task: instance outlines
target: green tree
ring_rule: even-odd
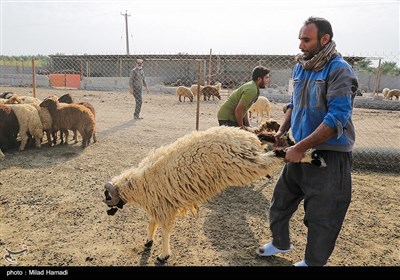
[[[396,62],[384,62],[381,64],[382,74],[391,75],[395,76],[400,75],[400,69],[398,66],[397,68]]]
[[[369,59],[366,58],[362,60],[358,62],[357,61],[356,69],[360,71],[364,71],[368,73],[372,73],[374,69],[371,65],[372,65],[372,61]]]

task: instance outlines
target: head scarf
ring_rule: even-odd
[[[336,49],[336,45],[334,41],[333,40],[330,42],[309,60],[305,60],[304,58],[304,54],[301,53],[296,55],[295,60],[300,63],[303,67],[305,70],[319,71],[324,68],[324,67],[331,59],[333,57],[340,54]]]

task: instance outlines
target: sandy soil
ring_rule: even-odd
[[[16,252],[27,246],[29,250],[27,254],[15,256],[16,263],[11,263],[2,258],[2,266],[156,266],[155,258],[161,251],[161,239],[158,231],[152,250],[144,250],[146,235],[147,218],[144,210],[128,206],[111,217],[106,214],[107,207],[102,201],[104,183],[130,166],[138,164],[150,150],[171,142],[195,129],[196,103],[179,103],[175,95],[152,94],[144,95],[143,114],[144,120],[132,121],[133,99],[128,93],[69,91],[77,101],[89,101],[95,106],[97,123],[97,142],[82,150],[80,143],[53,147],[43,146],[39,149],[28,148],[25,152],[10,151],[0,163],[0,250],[5,255],[5,248]],[[171,240],[172,255],[165,266],[288,266],[303,259],[307,231],[302,222],[303,212],[302,205],[293,217],[291,225],[291,234],[294,250],[288,254],[266,258],[259,257],[254,253],[257,246],[270,240],[267,215],[274,184],[278,174],[269,180],[265,179],[245,187],[231,187],[202,206],[196,217],[178,218]],[[334,252],[329,261],[328,266],[396,266],[400,264],[399,204],[400,176],[392,172],[380,173],[357,169],[353,174],[353,192],[352,201]],[[374,127],[390,127],[387,137],[387,146],[399,146],[399,112],[360,109],[356,109],[354,119],[360,130],[359,142],[368,145],[379,144],[380,138]],[[217,125],[216,112],[222,101],[201,101],[200,130]],[[37,89],[37,97],[42,98],[55,94],[60,96],[66,92],[61,90]],[[272,104],[272,117],[282,122],[282,104]],[[11,90],[20,94],[31,94],[27,88],[8,88],[2,87],[0,91]]]

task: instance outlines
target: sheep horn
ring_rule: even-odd
[[[105,198],[103,201],[110,207],[116,206],[120,201],[121,200],[119,196],[118,190],[115,188],[111,182],[107,182],[105,185]]]

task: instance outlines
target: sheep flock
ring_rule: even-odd
[[[95,132],[95,127],[96,123],[94,109],[91,104],[68,104],[60,103],[56,96],[49,96],[43,101],[33,97],[27,96],[20,96],[8,92],[0,94],[0,150],[5,151],[15,148],[20,140],[19,151],[23,151],[29,142],[34,142],[36,148],[40,148],[43,140],[44,133],[46,133],[48,146],[56,145],[57,141],[57,133],[60,132],[61,144],[68,144],[68,130],[72,130],[75,134],[78,130],[82,138],[82,148],[88,147],[91,137],[96,143]],[[74,138],[77,142],[76,134]],[[63,134],[65,134],[65,141],[63,135]]]

